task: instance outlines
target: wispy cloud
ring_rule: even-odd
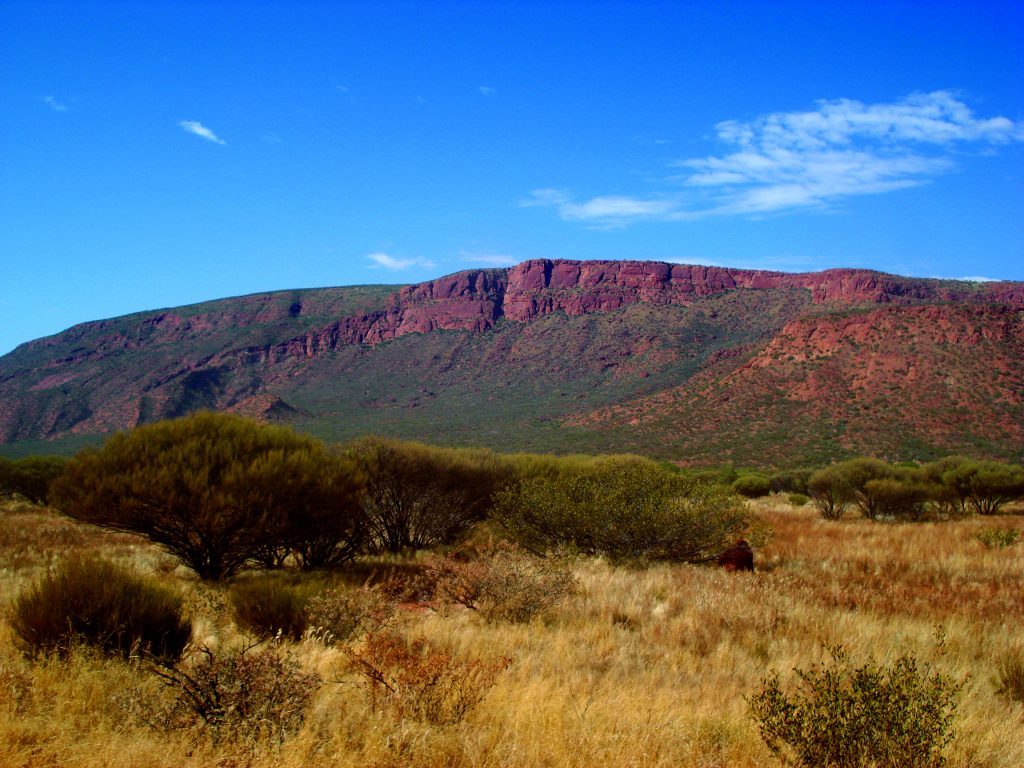
[[[678,204],[671,199],[645,199],[623,196],[602,196],[593,198],[584,202],[574,202],[565,192],[555,189],[540,189],[532,192],[529,198],[521,201],[521,205],[528,207],[533,206],[553,207],[560,217],[569,221],[591,222],[605,226],[616,226],[645,219],[659,219],[676,215]]]
[[[495,88],[484,85],[477,87],[481,95],[488,97],[494,95],[496,95],[497,91]]]
[[[437,266],[432,260],[417,257],[409,258],[401,258],[395,257],[383,252],[374,252],[367,255],[368,259],[375,263],[376,267],[380,267],[394,271],[400,271],[415,267],[422,267],[431,268]]]
[[[67,106],[59,102],[52,96],[49,95],[42,98],[42,101],[52,110],[56,112],[64,112],[68,110]]]
[[[461,253],[461,259],[465,262],[477,265],[484,265],[496,267],[502,267],[513,266],[521,261],[513,256],[497,254]]]
[[[996,146],[1024,140],[1024,124],[1005,117],[979,118],[951,92],[939,91],[925,94],[913,94],[896,103],[868,104],[848,99],[818,102],[813,111],[773,113],[748,121],[730,120],[715,125],[718,140],[733,149],[725,154],[677,161],[669,166],[678,172],[664,180],[676,186],[671,193],[660,197],[601,196],[577,203],[560,190],[536,190],[526,204],[551,206],[564,219],[614,227],[645,219],[683,220],[722,215],[754,215],[814,208],[822,209],[847,197],[884,193],[928,183],[934,178],[955,169],[954,154],[971,145],[991,152]]]
[[[227,143],[217,136],[213,131],[197,121],[193,121],[184,120],[177,124],[185,131],[192,134],[217,144],[224,145]]]

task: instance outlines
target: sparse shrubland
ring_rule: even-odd
[[[396,554],[376,543],[342,558],[329,572],[308,573],[293,541],[283,540],[271,573],[240,573],[261,563],[259,549],[219,583],[170,566],[160,541],[89,526],[19,501],[1,503],[0,544],[0,764],[102,766],[297,768],[304,765],[523,768],[540,765],[771,768],[782,758],[819,765],[946,765],[952,768],[1013,768],[1024,763],[1021,654],[1016,628],[1024,623],[1024,565],[1017,544],[986,544],[1024,529],[1024,507],[1004,501],[997,519],[941,506],[933,489],[957,463],[891,468],[862,484],[884,511],[896,508],[874,481],[911,481],[930,488],[922,514],[877,512],[876,521],[851,513],[826,521],[815,506],[794,506],[784,494],[743,501],[728,488],[738,477],[704,478],[632,457],[477,456],[470,461],[499,463],[515,480],[497,496],[491,519],[461,527],[453,546]],[[144,655],[98,652],[79,640],[35,653],[16,631],[16,607],[75,557],[99,555],[187,607],[193,643],[181,654]],[[731,574],[703,561],[754,527],[773,533],[754,548],[756,572]],[[90,591],[117,579],[80,579]],[[799,481],[789,477],[781,493],[799,494]],[[57,612],[66,621],[88,605]],[[845,753],[829,752],[842,733]],[[842,643],[846,657],[822,651]],[[345,477],[363,476],[353,461]]]

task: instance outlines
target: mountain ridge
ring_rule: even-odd
[[[663,420],[692,396],[700,374],[723,369],[714,387],[741,391],[754,374],[780,373],[793,393],[818,391],[801,372],[777,361],[808,353],[816,332],[827,349],[840,349],[856,342],[856,334],[837,332],[842,315],[872,315],[866,324],[887,325],[901,309],[914,309],[913,322],[890,326],[894,346],[915,355],[899,333],[915,335],[929,350],[922,365],[959,365],[940,346],[966,350],[984,340],[1000,372],[996,410],[972,399],[978,423],[960,420],[970,434],[983,432],[985,418],[1006,426],[996,441],[975,441],[983,452],[1016,455],[1024,441],[1013,422],[1024,422],[1024,376],[1019,361],[1024,282],[979,283],[904,277],[859,268],[795,273],[636,261],[531,260],[507,269],[468,270],[409,286],[365,286],[270,292],[80,324],[53,336],[28,342],[0,358],[0,440],[4,443],[108,432],[202,408],[228,409],[280,420],[329,436],[385,428],[398,435],[444,442],[466,442],[477,430],[462,410],[503,397],[518,407],[504,416],[524,428],[511,448],[645,449],[637,435],[648,434],[651,452],[673,458],[674,452],[699,453],[698,446],[650,433],[651,418],[633,415],[629,403],[659,402]],[[429,416],[384,419],[394,401]],[[971,369],[959,377],[983,392],[984,372]],[[830,444],[836,456],[859,446],[835,438]],[[833,357],[849,367],[864,365],[844,352]],[[844,418],[838,406],[829,410],[826,421]],[[934,447],[963,445],[942,437]],[[932,327],[944,329],[942,339],[930,335]],[[868,361],[885,358],[881,348]]]

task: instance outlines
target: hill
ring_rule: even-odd
[[[24,344],[0,359],[0,440],[9,454],[48,440],[55,451],[112,431],[202,408],[231,410],[258,418],[284,421],[325,438],[342,439],[372,432],[441,443],[487,445],[507,450],[600,451],[630,450],[685,462],[784,466],[865,452],[902,460],[958,452],[1019,460],[1024,450],[1024,283],[975,283],[907,278],[859,269],[798,274],[628,261],[584,262],[533,260],[512,268],[468,271],[413,286],[367,286],[268,293],[85,323],[53,336]]]

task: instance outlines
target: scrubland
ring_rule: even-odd
[[[253,643],[230,619],[225,586],[201,582],[144,539],[94,529],[26,504],[6,504],[0,515],[0,764],[7,766],[373,766],[688,766],[741,768],[782,764],[763,742],[746,703],[773,669],[787,686],[795,683],[795,671],[828,661],[827,647],[841,643],[853,661],[891,662],[905,653],[963,684],[954,719],[955,736],[945,751],[947,766],[1009,768],[1024,765],[1024,703],[997,692],[999,659],[1024,650],[1024,543],[987,547],[978,536],[994,526],[1024,531],[1024,508],[1018,506],[1001,515],[939,522],[881,523],[857,518],[823,521],[809,505],[798,508],[775,496],[746,503],[771,533],[755,551],[755,573],[727,573],[716,567],[680,564],[613,564],[598,558],[576,558],[570,565],[579,585],[574,595],[527,623],[488,622],[466,608],[412,603],[401,606],[391,628],[408,638],[421,638],[461,659],[502,660],[502,669],[481,701],[456,722],[434,725],[373,701],[360,678],[352,674],[344,644],[327,645],[313,634],[298,642],[282,641],[282,649],[320,678],[300,729],[281,738],[260,738],[193,727],[167,730],[146,713],[167,687],[144,660],[125,662],[80,649],[63,658],[27,658],[19,649],[7,616],[15,597],[70,552],[97,552],[184,595],[194,624],[193,645],[225,649]],[[355,582],[399,560],[381,558],[356,564]]]

